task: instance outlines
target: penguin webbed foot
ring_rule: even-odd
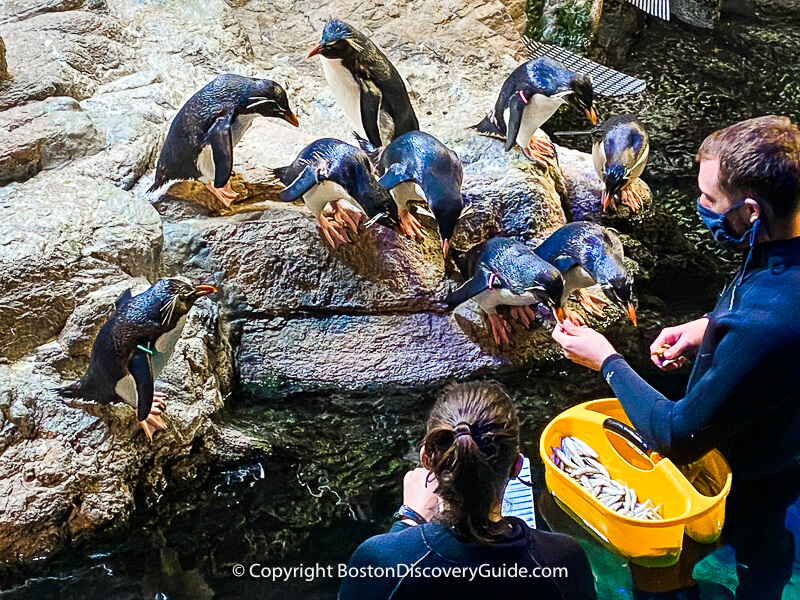
[[[604,298],[582,289],[575,292],[574,293],[576,299],[587,312],[598,317],[602,317],[604,308],[610,303]]]
[[[527,306],[510,306],[510,312],[511,316],[522,323],[524,327],[528,328],[537,321],[536,314],[531,307],[526,305]]]
[[[337,224],[343,227],[346,227],[355,233],[357,232],[363,215],[360,211],[346,208],[337,202],[332,202],[333,212],[333,217]]]
[[[230,208],[232,201],[236,199],[239,195],[230,187],[230,180],[221,188],[214,187],[213,182],[206,183],[206,188],[219,200],[224,204],[226,208]]]
[[[627,186],[621,190],[620,194],[622,203],[628,206],[635,212],[639,211],[643,206],[643,200],[640,194],[631,187]]]
[[[417,218],[406,209],[399,212],[399,217],[401,224],[401,229],[405,235],[413,239],[423,240],[423,230],[421,225]]]
[[[534,134],[529,141],[527,148],[522,149],[525,156],[533,162],[544,169],[548,169],[548,164],[550,160],[555,159],[556,155],[554,145],[548,140],[540,138]]]
[[[340,246],[351,242],[343,226],[339,224],[336,220],[320,215],[318,218],[318,222],[322,231],[322,235],[333,248],[335,251]]]
[[[511,328],[504,318],[499,313],[494,313],[488,315],[494,339],[499,348],[512,346],[510,338]]]

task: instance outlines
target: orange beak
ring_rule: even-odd
[[[309,52],[308,57],[309,58],[310,58],[316,55],[321,52],[322,47],[318,44]]]
[[[558,306],[555,310],[555,314],[558,322],[560,323],[565,320],[566,316],[566,312],[562,306]]]
[[[609,205],[611,198],[611,196],[604,190],[602,193],[602,210],[604,213],[607,209]]]
[[[289,110],[288,114],[284,115],[284,120],[289,123],[296,127],[299,127],[299,122],[295,114],[290,111]]]
[[[627,303],[624,309],[626,313],[632,322],[635,327],[637,324],[637,320],[634,305],[631,303]]]
[[[442,249],[443,257],[446,257],[449,249],[450,241],[451,240],[442,240]]]
[[[216,292],[217,291],[215,287],[211,285],[200,285],[195,288],[194,293],[197,298],[208,295]]]
[[[595,110],[593,106],[590,108],[585,110],[586,115],[592,124],[596,124],[597,122],[597,115]]]

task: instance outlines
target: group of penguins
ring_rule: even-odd
[[[272,170],[282,185],[281,201],[302,200],[318,221],[323,236],[334,249],[350,241],[348,232],[357,233],[365,214],[364,228],[379,225],[400,230],[409,237],[422,239],[422,224],[410,213],[412,208],[435,219],[445,258],[458,221],[466,212],[461,194],[462,166],[458,156],[433,136],[421,131],[403,80],[388,58],[367,36],[348,24],[334,18],[325,23],[321,40],[307,56],[319,56],[325,77],[338,103],[354,126],[358,147],[334,138],[318,139],[304,148],[290,165]],[[595,223],[578,221],[561,227],[535,249],[510,238],[492,238],[463,252],[449,251],[466,281],[446,298],[452,308],[473,298],[487,314],[497,346],[510,345],[510,326],[499,307],[527,327],[537,320],[533,306],[547,306],[557,320],[576,317],[565,305],[571,294],[590,312],[599,316],[608,301],[583,289],[595,284],[636,323],[630,279],[623,263],[623,247],[616,233]],[[64,396],[103,403],[123,401],[136,408],[138,419],[148,438],[165,426],[161,416],[166,398],[154,390],[154,383],[180,335],[187,313],[198,298],[216,292],[212,285],[195,286],[181,277],[163,279],[136,297],[128,289],[116,302],[116,308],[95,339],[87,372],[80,381],[58,390]],[[274,117],[299,126],[284,89],[273,81],[223,73],[190,98],[175,116],[158,160],[151,192],[174,180],[199,180],[228,208],[237,195],[230,187],[234,148],[257,116]],[[596,126],[591,77],[570,71],[548,57],[541,57],[519,66],[506,78],[493,108],[475,128],[480,133],[505,139],[506,152],[518,145],[532,162],[542,165],[555,157],[555,147],[533,134],[563,104],[573,105]],[[617,199],[637,210],[642,200],[629,186],[644,171],[649,149],[648,134],[634,114],[611,118],[592,130],[594,167],[604,183],[603,211]],[[333,212],[330,218],[322,213],[329,205]]]

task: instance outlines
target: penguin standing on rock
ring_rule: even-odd
[[[595,171],[604,183],[604,191],[602,197],[602,210],[606,210],[616,196],[635,211],[642,208],[642,199],[630,185],[636,179],[640,177],[645,168],[649,154],[649,137],[642,122],[633,114],[611,117],[592,132],[593,140],[592,154]]]
[[[564,318],[561,302],[564,284],[561,274],[558,269],[544,261],[523,243],[507,238],[493,238],[471,248],[467,253],[454,257],[457,265],[467,281],[447,297],[447,304],[453,308],[473,297],[488,315],[494,339],[498,346],[510,346],[510,327],[501,315],[497,313],[496,306],[503,305],[511,306],[511,315],[527,327],[537,319],[530,306],[541,302],[552,309],[558,320]]]
[[[259,116],[280,118],[297,127],[298,119],[291,110],[284,89],[273,81],[253,78],[232,74],[224,74],[217,77],[191,97],[178,112],[172,123],[157,163],[155,181],[148,191],[153,192],[170,181],[197,179],[228,208],[237,195],[230,186],[233,164],[233,148],[240,140],[255,118]]]
[[[405,133],[419,129],[419,124],[411,104],[405,84],[394,66],[369,38],[348,24],[336,19],[330,19],[325,24],[321,40],[309,53],[309,58],[319,54],[324,75],[337,101],[360,135],[366,137],[374,147],[383,146]]]
[[[215,287],[208,285],[194,286],[182,278],[168,278],[161,280],[139,295],[132,296],[130,289],[126,290],[115,303],[115,312],[101,329],[93,345],[88,369],[84,377],[74,384],[57,390],[64,397],[91,400],[103,404],[122,401],[134,407],[140,424],[151,441],[154,432],[166,428],[160,415],[164,405],[165,395],[154,391],[153,355],[173,350],[171,345],[180,334],[188,312],[198,298],[216,292]]]
[[[464,209],[461,188],[463,174],[461,162],[455,153],[430,134],[418,131],[412,131],[394,139],[384,150],[378,151],[362,138],[357,138],[362,148],[377,159],[381,185],[389,189],[398,207],[401,227],[406,236],[422,239],[422,229],[420,223],[409,211],[409,203],[426,203],[437,222],[444,256],[446,256],[457,223]]]
[[[538,140],[533,134],[551,117],[561,105],[567,103],[584,112],[593,125],[598,119],[593,106],[593,89],[591,77],[570,71],[551,58],[543,56],[525,63],[514,70],[504,82],[494,108],[475,128],[482,133],[504,137],[506,141],[505,150],[509,151],[516,144],[520,146],[527,157],[536,163],[546,168],[546,159],[555,157],[555,150],[551,143]]]
[[[622,308],[636,326],[635,308],[632,299],[632,279],[628,274],[623,261],[623,245],[614,231],[594,223],[583,221],[576,221],[565,225],[556,231],[535,249],[536,254],[559,270],[564,278],[562,305],[566,305],[566,301],[573,292],[586,310],[597,316],[602,316],[605,300],[582,289],[599,283],[607,298]]]
[[[369,156],[359,148],[333,138],[324,138],[315,141],[304,148],[290,166],[272,169],[275,177],[287,188],[280,192],[280,199],[285,202],[295,201],[301,198],[318,221],[325,239],[336,249],[339,245],[350,242],[345,227],[356,233],[362,217],[361,213],[347,208],[339,204],[339,200],[345,200],[360,207],[367,215],[367,228],[376,222],[393,229],[399,225],[397,207],[387,189],[380,185],[374,175]],[[335,214],[332,219],[325,217],[322,213],[329,202]]]

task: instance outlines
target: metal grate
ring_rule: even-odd
[[[558,46],[535,41],[523,35],[523,42],[531,59],[547,56],[556,60],[565,67],[573,71],[592,76],[593,82],[593,88],[596,93],[607,96],[617,96],[641,93],[646,89],[646,82],[587,59]],[[648,0],[635,0],[645,2]]]
[[[670,0],[629,0],[627,1],[649,14],[668,21],[670,18]]]

